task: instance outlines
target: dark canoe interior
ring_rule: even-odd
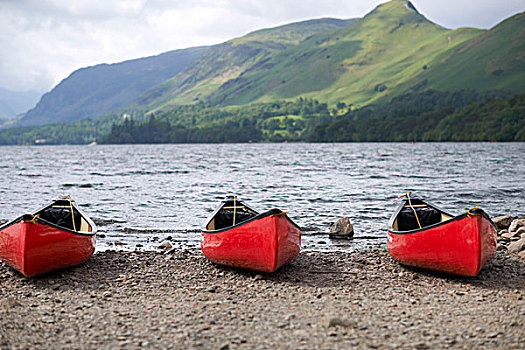
[[[206,227],[206,229],[211,231],[218,230],[233,226],[255,217],[258,213],[254,210],[250,208],[241,201],[236,201],[231,200],[225,202],[210,221]]]
[[[429,226],[451,219],[453,217],[430,205],[419,199],[413,198],[410,205],[407,200],[399,212],[393,224],[393,230],[398,231],[407,231],[419,229],[418,219],[422,228]]]
[[[57,226],[73,231],[80,232],[92,232],[92,227],[79,211],[67,200],[59,200],[39,211],[35,216]],[[73,215],[71,210],[71,209],[73,209]]]

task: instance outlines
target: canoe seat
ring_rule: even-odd
[[[231,226],[233,225],[233,219],[234,209],[224,209],[224,208],[219,211],[215,217],[215,228],[216,230]],[[247,211],[242,210],[241,208],[237,208],[235,216],[235,223],[237,224],[241,222],[245,221],[257,215]]]
[[[73,225],[71,212],[71,208],[63,208],[49,207],[39,212],[39,217],[45,220],[58,226],[73,230]],[[79,230],[81,226],[81,215],[76,211],[74,211],[75,225],[76,229]]]
[[[429,226],[441,222],[441,213],[434,208],[429,206],[423,207],[414,207],[415,210],[420,223],[422,227]],[[419,229],[418,223],[414,214],[414,210],[409,206],[402,209],[397,218],[398,230],[401,231],[406,231],[410,230]]]

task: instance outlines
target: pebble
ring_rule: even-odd
[[[348,327],[354,326],[354,323],[346,319],[341,318],[337,317],[330,317],[332,318],[328,318],[328,320],[323,321],[324,326],[328,328],[337,326]]]
[[[164,249],[166,250],[172,248],[172,244],[166,241],[166,242],[161,243],[158,247],[160,249]]]
[[[519,234],[516,232],[508,232],[504,233],[500,236],[506,240],[510,241],[513,237],[517,236]]]
[[[509,254],[516,254],[521,252],[525,250],[525,239],[522,238],[518,240],[511,243],[510,244],[507,249]]]
[[[3,308],[9,309],[16,306],[20,305],[17,301],[13,296],[9,296],[3,300],[0,300],[0,307]]]

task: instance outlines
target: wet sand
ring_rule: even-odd
[[[474,278],[455,277],[401,266],[390,257],[385,247],[370,251],[352,252],[302,252],[296,260],[272,274],[261,274],[215,265],[204,258],[198,250],[171,252],[167,254],[152,252],[100,252],[83,265],[29,279],[0,263],[0,349],[136,349],[140,348],[213,349],[303,349],[394,348],[523,349],[525,342],[525,260],[501,252]]]

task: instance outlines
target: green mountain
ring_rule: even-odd
[[[346,26],[355,20],[344,20],[325,18],[294,23],[274,28],[261,30],[250,33],[243,37],[231,40],[219,45],[213,46],[200,58],[178,75],[153,89],[139,99],[133,104],[132,108],[144,108],[155,111],[159,109],[168,110],[170,105],[187,104],[195,103],[200,100],[205,101],[220,88],[229,82],[250,71],[258,71],[263,67],[267,67],[267,62],[280,53],[296,46],[312,35],[322,32],[330,32],[334,29]]]
[[[197,58],[201,56],[208,50],[207,46],[187,49],[171,51],[160,55],[127,61],[115,64],[103,64],[78,70],[74,72],[41,98],[36,107],[30,110],[20,120],[9,126],[39,125],[62,122],[71,122],[99,117],[113,110],[127,106],[148,90],[179,73]]]
[[[467,87],[471,87],[477,90],[486,90],[497,89],[521,93],[525,93],[525,13],[520,13],[504,21],[490,30],[479,35],[454,49],[450,50],[440,57],[439,61],[433,64],[429,70],[420,77],[428,80],[428,85],[437,89],[452,91]]]
[[[346,101],[358,106],[365,105],[387,96],[407,90],[421,80],[421,75],[439,63],[445,56],[485,31],[468,28],[449,30],[431,22],[421,15],[408,0],[394,0],[379,6],[363,18],[343,26],[309,35],[296,45],[282,46],[277,50],[254,51],[262,45],[266,48],[275,43],[266,34],[264,42],[259,35],[240,38],[211,49],[202,57],[180,74],[153,91],[134,106],[153,111],[174,104],[188,104],[200,100],[216,105],[240,105],[248,103],[297,98],[299,96],[321,100],[333,105],[339,101]],[[284,28],[278,28],[267,32],[277,33]],[[467,80],[461,88],[470,87]]]
[[[414,9],[410,2],[394,0],[379,6],[363,18],[341,29],[327,33],[322,33],[306,40],[299,46],[274,58],[265,69],[249,73],[225,86],[209,98],[213,101],[229,104],[247,103],[251,100],[267,101],[278,98],[291,98],[302,96],[318,99],[333,104],[339,101],[346,101],[358,106],[370,103],[387,94],[401,84],[414,78],[449,45],[445,37],[453,36],[452,44],[457,45],[480,33],[476,30],[464,30],[450,31],[428,21]]]

